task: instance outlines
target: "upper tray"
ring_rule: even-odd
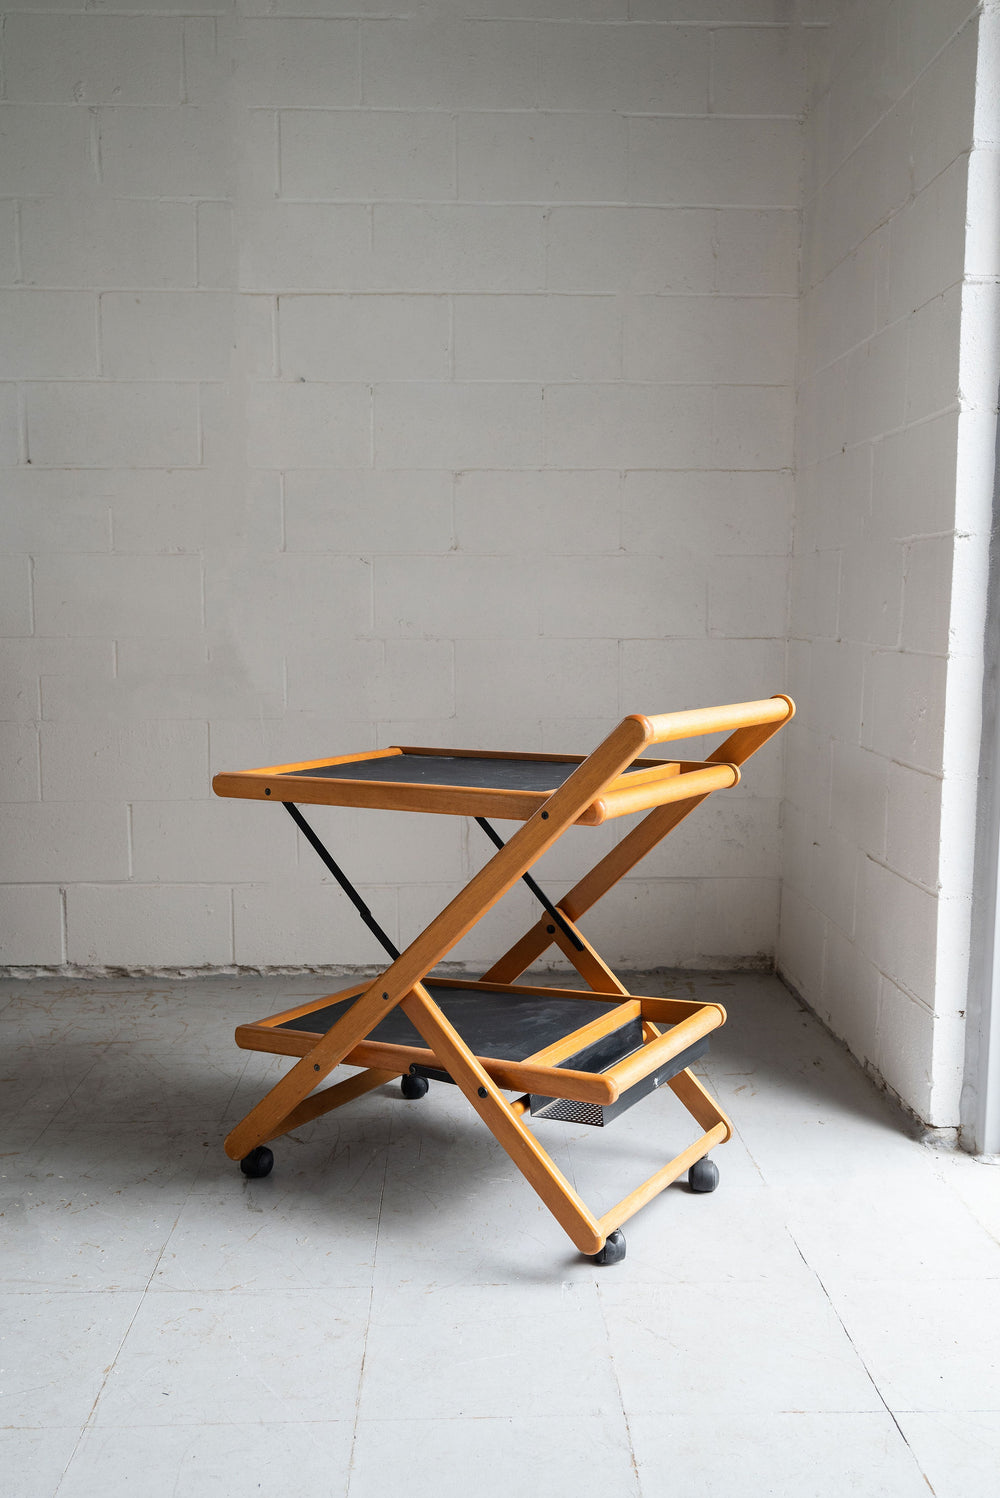
[[[220,796],[361,807],[520,820],[528,820],[583,761],[585,756],[509,753],[403,746],[346,756],[218,774],[213,780],[213,790]],[[684,762],[638,759],[605,790],[658,784],[700,766]],[[583,825],[595,825],[607,819],[606,804],[597,799],[577,820]]]

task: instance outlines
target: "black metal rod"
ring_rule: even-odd
[[[549,899],[530,874],[526,873],[521,876],[528,888],[578,951],[584,951],[583,944],[564,916]],[[480,817],[475,817],[476,821],[499,850],[505,846],[504,841],[488,821]]]
[[[283,802],[284,807],[320,858],[352,902],[364,922],[373,933],[389,956],[394,960],[400,956],[400,952],[381,927],[357,891],[329,853],[317,835],[305,820],[295,804]]]

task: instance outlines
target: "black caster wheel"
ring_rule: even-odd
[[[591,1261],[598,1265],[611,1265],[623,1261],[626,1256],[626,1240],[621,1230],[615,1230],[608,1237],[603,1248],[596,1254],[591,1256]]]
[[[719,1182],[719,1173],[718,1168],[712,1160],[704,1156],[690,1167],[688,1173],[688,1180],[690,1191],[697,1193],[707,1193],[715,1190]]]
[[[274,1162],[273,1152],[267,1146],[258,1146],[240,1161],[240,1167],[243,1174],[249,1178],[264,1178],[271,1172]]]
[[[416,1100],[425,1096],[429,1089],[428,1079],[422,1076],[406,1074],[400,1078],[400,1087],[403,1098],[410,1100]]]

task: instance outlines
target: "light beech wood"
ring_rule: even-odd
[[[542,917],[504,954],[491,965],[484,974],[484,979],[503,982],[511,982],[525,972],[555,941],[558,929],[547,914]],[[565,906],[559,906],[561,910],[565,913]]]
[[[711,793],[706,791],[698,797],[656,807],[590,870],[559,903],[559,907],[568,913],[568,918],[577,921],[629,872]]]
[[[217,795],[238,798],[402,811],[439,815],[481,816],[499,820],[526,821],[546,804],[547,792],[525,792],[483,788],[444,787],[389,781],[372,782],[323,778],[260,777],[255,775],[218,774],[212,782]],[[603,818],[589,808],[583,808],[578,819],[585,825],[597,825]]]
[[[700,1000],[687,1000],[665,997],[649,997],[641,996],[640,1000],[641,1010],[644,1018],[653,1021],[670,1025],[676,1024],[689,1016],[700,1012],[703,1006]],[[723,1007],[713,1001],[713,1007],[718,1008],[723,1017],[719,1025],[725,1022],[726,1011]]]
[[[734,764],[720,764],[666,779],[646,780],[634,787],[630,784],[623,788],[606,792],[595,804],[606,819],[641,811],[657,806],[699,798],[712,791],[730,788],[740,780],[740,771]]]
[[[741,766],[795,711],[790,698],[782,697],[658,716],[631,715],[588,758],[406,748],[217,776],[213,784],[220,795],[380,807],[522,820],[524,824],[380,976],[238,1029],[238,1044],[300,1058],[225,1140],[233,1159],[395,1077],[413,1065],[448,1073],[582,1253],[598,1253],[607,1235],[733,1131],[727,1117],[689,1069],[679,1073],[666,1084],[703,1130],[702,1136],[599,1219],[592,1214],[525,1124],[529,1095],[508,1102],[500,1089],[608,1105],[726,1020],[722,1006],[661,997],[634,998],[578,929],[577,920],[711,792],[736,784]],[[476,983],[427,977],[467,932],[574,822],[591,825],[640,809],[648,814],[558,903],[581,948],[546,914]],[[474,1055],[427,988],[427,983],[502,994],[567,995],[595,1000],[622,997],[614,1012],[596,1018],[520,1063]],[[406,752],[503,759],[543,759],[576,767],[552,794],[291,776],[290,771],[396,755]],[[625,1019],[642,1018],[643,1045],[603,1073],[568,1070],[560,1064]],[[648,761],[627,776],[628,768],[650,744],[727,730],[731,736],[705,761]],[[513,983],[554,941],[575,966],[589,991]],[[393,1047],[369,1038],[382,1017],[399,1004],[426,1044]],[[341,1017],[322,1035],[309,1028],[310,1015],[340,1000],[350,1001]],[[343,1061],[366,1070],[314,1092]]]
[[[791,699],[783,695],[756,701],[652,716],[643,721],[648,724],[649,743],[662,743],[774,722],[781,723],[792,715]]]
[[[320,775],[313,777],[295,772],[357,762],[419,754],[441,756],[454,759],[527,761],[580,766],[590,757],[513,752],[501,755],[491,752],[393,746],[389,749],[288,765],[217,774],[212,781],[214,792],[220,796],[419,812],[430,814],[494,817],[500,820],[527,820],[546,803],[553,790],[529,791],[507,790],[499,788],[415,783],[391,780],[365,781]],[[634,791],[639,785],[656,784],[680,775],[682,767],[678,761],[648,760],[640,769],[618,774],[610,785]],[[601,801],[581,809],[576,819],[577,825],[598,825],[607,817]]]
[[[576,765],[584,763],[590,756],[585,755],[536,751],[488,750],[459,749],[444,747],[402,745],[395,747],[395,751],[408,755],[418,755],[449,758],[505,761],[509,760]],[[685,762],[677,760],[662,760],[643,756],[638,770],[630,769],[627,773],[629,782],[635,774],[656,773],[660,772],[677,773],[683,768],[698,768],[705,762]],[[330,760],[313,762],[319,764],[342,762]],[[388,751],[375,751],[378,755]]]
[[[312,997],[276,1014],[255,1022],[254,1026],[242,1026],[239,1028],[276,1027],[289,1021],[305,1016],[351,997],[358,997],[370,987],[372,981],[368,979],[321,998]],[[310,1036],[313,1041],[319,1032],[313,1031]],[[253,1049],[258,1047],[247,1047]]]
[[[234,1038],[237,1045],[242,1049],[279,1055],[305,1057],[316,1041],[315,1033],[279,1030],[264,1022],[249,1022],[237,1027]],[[353,1060],[356,1053],[352,1051],[350,1061],[345,1057],[345,1064],[364,1064]]]
[[[632,1216],[711,1150],[714,1145],[726,1141],[724,1127],[720,1124],[708,1131],[684,1151],[654,1174],[599,1219],[599,1226],[605,1237],[619,1228]]]
[[[550,922],[546,922],[546,931],[594,992],[605,994],[627,994],[628,991],[578,928],[560,911],[580,945],[576,947],[567,932]]]
[[[710,792],[706,792],[695,799],[659,807],[652,811],[594,866],[556,906],[573,925],[595,904],[703,800]],[[556,938],[548,929],[552,922],[544,916],[484,973],[484,979],[509,983],[534,964]]]
[[[501,760],[538,761],[555,764],[582,764],[588,756],[576,754],[567,754],[527,751],[457,749],[448,747],[415,746],[399,746],[401,752],[408,755],[421,755],[433,757],[464,758],[479,760]]]
[[[403,1002],[403,1010],[441,1060],[465,1096],[580,1251],[592,1255],[603,1247],[604,1237],[594,1217],[562,1173],[509,1104],[425,989],[420,984]]]
[[[477,1060],[501,1088],[511,1091],[528,1090],[537,1094],[551,1095],[555,1092],[571,1100],[606,1106],[617,1099],[617,1089],[603,1074],[562,1068],[548,1062],[512,1061],[477,1055]],[[427,1048],[363,1040],[346,1055],[342,1064],[388,1070],[397,1076],[415,1066],[435,1070],[446,1070],[438,1056]],[[242,1048],[310,1058],[317,1047],[316,1037],[307,1033],[284,1031],[276,1032],[264,1026],[241,1026]]]
[[[600,1074],[567,1069],[557,1064],[641,1015],[641,1000],[628,997],[625,1002],[574,1030],[551,1045],[519,1062],[483,1056],[477,1058],[498,1084],[508,1090],[528,1090],[550,1096],[555,1086],[564,1097],[603,1105],[615,1100],[615,1088]],[[235,1034],[241,1048],[308,1057],[316,1047],[318,1033],[307,1028],[309,1014],[356,991],[351,989],[329,998],[310,1001],[255,1024],[241,1025]],[[441,1059],[428,1049],[365,1039],[344,1057],[344,1064],[389,1069],[389,1075],[398,1075],[414,1066],[441,1070]],[[519,988],[517,993],[534,997],[559,996],[606,1001],[605,995],[560,989]],[[486,992],[512,992],[497,985],[466,984],[455,980],[435,980],[435,987],[476,988]],[[300,1018],[304,1028],[292,1030],[274,1028]]]
[[[549,984],[539,985],[507,984],[498,982],[433,976],[428,982],[436,988],[487,992],[498,995],[560,997],[596,1002],[605,1002],[616,995],[635,1000],[644,1010],[649,1006],[651,1015],[661,1005],[660,1016],[672,1023],[701,1007],[699,1002],[656,997],[633,996],[615,979],[616,988],[597,991],[592,987],[584,990]],[[264,1029],[268,1033],[289,1021],[310,1016],[344,1000],[361,996],[372,986],[370,979],[349,986],[332,994],[308,999],[275,1014],[238,1029]],[[324,1032],[310,1027],[303,1022],[302,1031],[311,1043]],[[244,1048],[262,1049],[255,1044]]]
[[[302,1057],[308,1055],[321,1032],[308,1028],[309,1014],[340,998],[359,995],[357,989],[348,989],[345,993],[303,1004],[257,1022],[243,1024],[236,1029],[235,1040],[240,1048],[268,1053]],[[438,1063],[431,1053],[421,1048],[401,1046],[365,1039],[344,1058],[344,1064],[362,1066],[395,1065],[402,1072],[413,1064],[432,1068]],[[643,1019],[646,1038],[653,1039],[659,1033],[653,1021],[673,1025],[703,1009],[698,1001],[637,997],[633,1000]],[[515,1068],[527,1064],[537,1068],[555,1059],[546,1052],[541,1052],[521,1063],[479,1057],[500,1085],[512,1088],[529,1085],[522,1072],[515,1075]],[[607,999],[607,992],[588,992],[547,987],[518,987],[481,984],[483,991],[508,992],[540,997],[561,996],[598,1001]],[[604,1017],[560,1040],[558,1049],[568,1056],[583,1048],[587,1036],[597,1037],[594,1026],[612,1028],[620,1021]],[[560,1070],[557,1078],[545,1077],[546,1086],[535,1089],[551,1095],[550,1082],[562,1082],[576,1074]],[[300,1017],[303,1027],[292,1030],[277,1028]],[[532,1086],[540,1080],[535,1072],[530,1073]],[[578,1100],[603,1100],[589,1095]],[[435,980],[435,987],[443,986],[443,980]]]
[[[305,1124],[352,1101],[368,1092],[393,1080],[401,1074],[398,1070],[367,1069],[307,1097],[285,1117],[279,1133],[270,1135],[269,1140],[280,1137]]]
[[[788,710],[785,716],[768,723],[740,727],[708,758],[712,761],[730,761],[741,766],[780,730],[795,715],[795,705],[791,698],[783,694],[778,694],[777,700],[784,702]]]
[[[716,1101],[688,1068],[669,1080],[667,1084],[687,1110],[706,1131],[720,1125],[725,1129],[723,1142],[728,1142],[733,1132],[731,1123]]]
[[[363,1039],[385,1013],[412,991],[414,985],[427,975],[595,798],[595,793],[632,762],[646,742],[639,724],[627,718],[568,778],[535,815],[519,829],[401,955],[298,1064],[289,1071],[227,1137],[225,1147],[231,1158],[241,1159],[279,1126],[281,1119]]]
[[[707,791],[690,800],[662,805],[653,810],[578,882],[557,905],[567,920],[575,923],[703,801],[711,793]],[[781,717],[771,716],[764,726],[741,726],[709,757],[710,761],[730,763],[739,768],[794,715],[795,708],[792,699],[783,693],[765,703],[783,703],[786,710]],[[548,931],[549,921],[543,917],[486,971],[484,977],[491,980],[510,982],[534,964],[552,943],[553,934]],[[704,767],[704,762],[681,762],[681,771]]]
[[[388,748],[361,752],[338,756],[328,756],[321,759],[266,767],[261,767],[235,772],[222,772],[213,779],[213,791],[217,780],[242,779],[246,777],[256,777],[263,781],[269,778],[290,775],[295,772],[323,768],[333,765],[392,758],[404,752],[398,747],[394,746]],[[227,792],[216,792],[220,794],[231,794]]]
[[[611,1066],[604,1073],[605,1078],[613,1084],[618,1096],[721,1025],[726,1015],[718,1006],[710,1004],[704,1006],[695,1014],[684,1019],[637,1051]]]
[[[575,1055],[596,1041],[610,1034],[633,1020],[641,1018],[641,1005],[638,999],[630,998],[625,1002],[561,1039],[526,1058],[526,1063],[538,1067],[542,1066],[556,1068],[558,1064]],[[557,1074],[560,1078],[565,1074],[561,1068]],[[534,1091],[543,1091],[539,1086]]]

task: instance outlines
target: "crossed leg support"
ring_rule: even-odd
[[[400,1075],[398,1071],[370,1069],[317,1092],[313,1091],[396,1004],[400,1008],[582,1254],[597,1255],[613,1231],[733,1132],[727,1117],[689,1069],[680,1072],[666,1084],[703,1130],[699,1138],[599,1218],[592,1213],[523,1121],[527,1100],[508,1101],[425,987],[423,980],[479,919],[513,886],[593,800],[602,786],[621,773],[649,742],[647,720],[625,719],[600,747],[498,851],[463,890],[391,964],[231,1132],[224,1145],[230,1158],[243,1159],[250,1151]],[[706,796],[698,795],[655,808],[565,896],[556,908],[563,919],[557,923],[548,913],[484,974],[484,981],[512,983],[555,941],[593,992],[623,994],[627,991],[577,927],[575,922]],[[737,729],[711,759],[737,767],[779,728],[779,723]],[[656,1042],[657,1026],[644,1019],[644,1039]]]

